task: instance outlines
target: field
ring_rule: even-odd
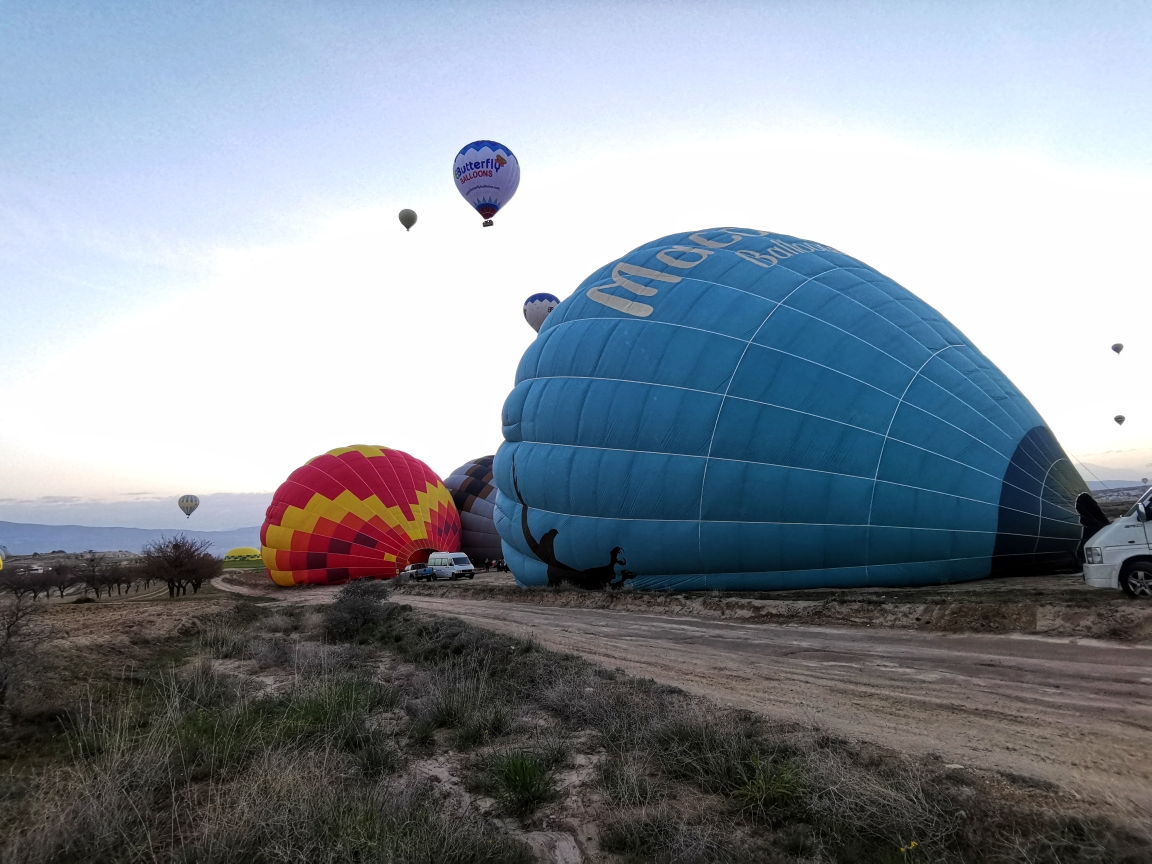
[[[939,756],[830,732],[817,717],[790,719],[770,710],[744,710],[629,671],[633,658],[595,662],[549,648],[574,622],[526,638],[415,608],[438,597],[343,595],[329,589],[244,598],[206,585],[197,595],[170,599],[163,593],[77,603],[71,598],[43,601],[7,698],[0,762],[3,773],[0,855],[4,861],[639,861],[1142,861],[1152,854],[1135,815],[1105,799],[1040,778],[949,762]],[[216,581],[266,594],[251,574],[235,573]],[[500,608],[540,611],[541,606],[500,604]],[[478,611],[497,602],[476,599]]]

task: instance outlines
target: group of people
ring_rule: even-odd
[[[485,572],[489,572],[494,569],[497,572],[509,572],[509,569],[504,559],[495,559],[485,558],[483,563]]]

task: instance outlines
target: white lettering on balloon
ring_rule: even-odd
[[[612,269],[612,282],[590,287],[586,293],[588,298],[600,304],[626,314],[642,318],[650,316],[655,308],[648,304],[607,293],[605,289],[620,288],[638,296],[649,297],[656,295],[659,290],[649,285],[642,285],[627,276],[674,284],[680,282],[683,277],[620,261]],[[745,239],[769,236],[770,232],[759,231],[749,232],[731,228],[722,228],[714,231],[694,233],[687,238],[705,249],[688,246],[672,246],[657,253],[656,259],[665,265],[678,269],[690,269],[700,264],[717,250],[734,245]],[[795,255],[817,251],[838,252],[832,247],[814,242],[777,240],[763,252],[745,249],[733,250],[738,257],[761,267],[770,268]],[[708,238],[706,234],[720,234],[718,239]],[[695,260],[685,256],[698,256]]]

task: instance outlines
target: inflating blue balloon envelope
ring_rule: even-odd
[[[716,229],[663,237],[598,270],[548,316],[520,363],[516,385],[503,407],[504,438],[493,467],[498,488],[496,521],[506,558],[520,584],[630,585],[658,589],[753,589],[917,585],[978,579],[994,572],[1038,573],[1073,567],[1082,532],[1076,502],[1088,490],[1043,420],[1010,381],[938,312],[881,273],[826,245],[750,229]]]
[[[523,307],[523,312],[526,320],[533,329],[538,333],[547,316],[560,304],[559,298],[549,293],[536,293],[527,298]]]
[[[512,198],[518,187],[520,176],[518,161],[509,149],[498,142],[481,140],[465,145],[456,157],[453,170],[456,187],[465,200],[477,210],[484,220],[483,227],[490,227],[493,223],[493,217]]]

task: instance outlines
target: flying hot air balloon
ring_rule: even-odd
[[[1122,343],[1116,343],[1111,346],[1111,350],[1120,355],[1124,347]]]
[[[279,585],[335,584],[361,578],[390,579],[409,563],[426,561],[432,552],[459,552],[461,524],[453,499],[439,477],[424,463],[401,451],[377,446],[357,445],[328,451],[295,470],[275,492],[261,529],[262,557],[270,578]]]
[[[399,220],[403,226],[409,231],[417,222],[417,214],[413,210],[405,208],[399,212]]]
[[[516,192],[520,177],[519,162],[508,148],[494,141],[480,140],[467,145],[457,154],[453,170],[456,187],[465,200],[478,211],[484,220],[483,227],[492,227],[494,215],[506,205]]]
[[[523,313],[525,318],[534,331],[539,332],[546,318],[560,303],[560,299],[549,293],[544,292],[534,294],[527,298],[523,307]]]
[[[1149,478],[1142,478],[1140,483],[1147,485],[1149,481]]]
[[[1123,425],[1126,419],[1124,415],[1117,415],[1113,418],[1117,425]]]
[[[193,495],[183,495],[178,500],[178,505],[181,511],[188,517],[198,508],[200,502],[197,496]]]

